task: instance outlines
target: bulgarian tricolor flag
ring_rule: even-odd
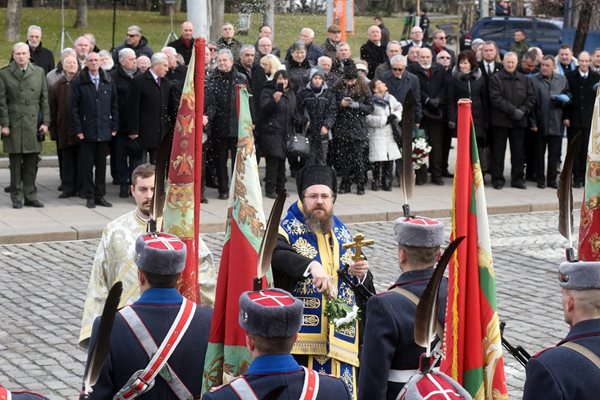
[[[195,302],[200,304],[200,295],[198,283],[198,256],[199,242],[201,185],[202,163],[202,139],[203,135],[204,81],[205,39],[201,38],[196,40],[193,53],[189,65],[179,106],[174,132],[168,171],[166,199],[162,226],[164,231],[178,236],[187,246],[186,264],[177,285],[178,289],[183,296]]]
[[[582,204],[580,221],[578,259],[582,261],[600,261],[600,181],[598,178],[600,175],[600,96],[597,94],[595,102],[590,132],[587,161],[585,183],[584,200]]]
[[[483,176],[481,170],[472,119],[470,101],[459,101],[457,127],[457,158],[454,182],[451,241],[460,236],[465,236],[465,245],[459,246],[450,263],[449,283],[444,343],[445,355],[441,363],[441,370],[457,381],[477,400],[490,399],[508,399],[503,362],[500,330],[496,299],[495,278],[489,234]]]
[[[252,360],[246,347],[245,331],[239,326],[239,297],[244,291],[253,290],[253,280],[257,274],[258,254],[266,225],[262,202],[262,196],[257,163],[249,104],[249,95],[245,86],[236,86],[239,119],[237,151],[230,189],[226,231],[217,283],[215,304],[203,376],[203,392],[227,382],[236,376],[243,374]],[[265,287],[267,282],[263,280]]]

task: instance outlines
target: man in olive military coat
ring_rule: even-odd
[[[38,156],[42,149],[42,141],[48,129],[50,118],[48,99],[47,81],[44,70],[31,64],[29,47],[26,43],[20,42],[13,46],[13,59],[8,66],[0,70],[0,122],[2,139],[4,144],[4,151],[9,154],[10,172],[10,191],[13,208],[22,208],[24,199],[25,206],[38,207],[44,207],[37,199],[35,182],[37,173],[37,166]]]

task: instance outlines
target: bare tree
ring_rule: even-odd
[[[87,15],[88,7],[87,0],[77,0],[77,7],[76,20],[74,26],[76,28],[82,27],[86,27],[87,25]]]
[[[21,18],[21,0],[8,0],[7,3],[6,21],[5,36],[5,40],[9,42],[13,42],[18,41],[19,37]]]
[[[270,26],[272,30],[273,34],[273,38],[274,40],[275,30],[275,0],[265,0],[265,11],[263,15],[263,23]]]
[[[582,0],[580,4],[579,15],[573,46],[573,53],[576,54],[580,53],[584,48],[585,43],[590,27],[591,20],[594,7],[594,0]]]
[[[221,29],[224,22],[224,16],[225,4],[224,0],[212,0],[212,9],[211,7],[212,17],[211,31],[210,33],[212,38],[216,39],[220,38],[222,34]]]

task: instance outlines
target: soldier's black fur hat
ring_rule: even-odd
[[[261,291],[248,291],[241,294],[239,301],[239,306],[240,310],[239,319],[240,326],[249,333],[264,337],[276,337],[280,338],[291,337],[299,331],[303,320],[303,303],[288,292],[281,289],[272,288]]]
[[[187,246],[176,236],[168,233],[152,234],[147,233],[138,236],[135,247],[135,263],[142,271],[162,275],[174,275],[182,272],[185,265]]]

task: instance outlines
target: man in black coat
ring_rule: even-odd
[[[447,47],[447,35],[443,30],[439,29],[433,32],[432,37],[432,43],[431,47],[434,58],[440,51],[445,50],[450,54],[451,58],[451,62],[450,69],[456,64],[456,57],[455,52]]]
[[[489,84],[489,80],[496,72],[500,71],[503,67],[500,60],[496,43],[492,41],[486,41],[482,46],[482,56],[483,60],[480,64],[480,69],[485,80],[487,85]]]
[[[132,161],[127,152],[128,144],[131,140],[129,137],[129,131],[127,125],[128,120],[127,116],[130,85],[133,78],[138,75],[136,64],[136,56],[134,51],[128,48],[124,48],[118,53],[119,65],[111,71],[110,75],[115,84],[117,92],[119,115],[119,127],[112,141],[111,153],[115,160],[115,165],[120,186],[119,198],[127,198],[129,195],[129,187],[131,174],[133,171],[132,164],[127,161]]]
[[[564,123],[567,129],[569,144],[577,134],[581,133],[582,137],[580,146],[574,161],[573,170],[573,187],[577,188],[581,187],[584,183],[589,137],[596,94],[600,78],[600,74],[594,72],[590,69],[591,59],[590,54],[586,51],[582,51],[578,57],[578,69],[567,74],[567,78],[572,97],[571,102],[563,110],[563,117]]]
[[[176,108],[178,108],[180,98],[182,94],[188,69],[187,65],[181,64],[177,61],[177,51],[172,47],[167,46],[160,50],[168,57],[168,70],[165,76],[166,79],[170,81],[171,85],[172,95]]]
[[[416,47],[420,48],[427,47],[424,41],[423,36],[424,36],[422,28],[418,26],[414,26],[410,32],[410,40],[407,44],[402,47],[402,54],[407,55],[411,47]]]
[[[33,64],[44,69],[45,73],[46,74],[55,68],[55,64],[54,57],[51,51],[43,47],[41,42],[42,34],[42,28],[36,25],[32,25],[28,28],[27,37],[27,43],[30,49],[30,59]]]
[[[256,51],[253,45],[243,45],[240,50],[240,58],[234,65],[236,70],[245,76],[248,82],[250,91],[253,96],[251,100],[251,112],[253,121],[257,122],[257,113],[259,106],[260,91],[267,80],[266,74],[260,64],[255,62]]]
[[[398,248],[398,262],[401,273],[395,284],[386,292],[369,298],[367,303],[365,337],[361,358],[358,400],[376,400],[395,399],[406,382],[418,370],[420,357],[426,349],[415,344],[414,337],[415,316],[417,303],[433,274],[435,265],[441,254],[440,246],[445,242],[443,224],[436,220],[423,217],[401,217],[395,221],[394,232]],[[437,323],[443,328],[447,296],[447,279],[443,278],[438,297],[438,308]]]
[[[527,364],[523,400],[552,399],[575,400],[588,400],[597,399],[600,391],[600,369],[597,362],[600,352],[600,272],[600,262],[563,262],[558,269],[558,282],[561,287],[564,320],[571,327],[567,336],[555,346],[542,351],[531,358]]]
[[[79,170],[82,181],[82,195],[87,199],[86,207],[93,208],[97,205],[108,207],[112,206],[104,197],[106,193],[105,177],[106,173],[106,157],[108,144],[119,128],[119,120],[117,94],[115,83],[106,72],[101,69],[98,53],[91,52],[86,59],[86,66],[73,81],[72,85],[71,108],[71,117],[72,131],[80,141]]]
[[[410,91],[414,97],[415,109],[414,118],[414,122],[417,127],[419,126],[422,118],[421,93],[419,81],[416,75],[407,70],[405,60],[403,56],[399,54],[392,57],[390,61],[390,70],[382,74],[380,78],[382,82],[384,82],[388,88],[389,93],[393,95],[399,102],[404,103],[407,94]]]
[[[228,200],[229,186],[227,164],[228,159],[234,160],[238,135],[238,121],[236,107],[237,85],[249,86],[246,77],[233,69],[234,59],[232,52],[228,49],[220,49],[217,56],[217,69],[206,79],[205,90],[204,114],[208,119],[208,123],[210,146],[214,147],[215,161],[217,172],[219,199]]]
[[[141,398],[155,400],[199,399],[202,386],[202,374],[208,342],[212,312],[210,308],[197,306],[180,294],[175,287],[185,265],[186,245],[174,235],[161,233],[159,235],[145,234],[138,236],[135,246],[135,261],[141,297],[134,303],[121,309],[116,315],[110,337],[108,358],[90,395],[90,399],[111,399],[123,389],[141,393],[127,383],[134,373],[145,370],[165,340],[168,340],[170,331],[178,321],[188,328],[179,329],[179,341],[165,348],[171,349],[164,366],[155,366],[156,371],[155,377],[147,382],[148,386],[139,384],[136,389],[149,387]],[[95,320],[90,341],[89,351],[91,352],[97,339],[100,317]]]
[[[533,112],[535,105],[535,94],[532,84],[526,76],[516,71],[518,60],[517,54],[509,51],[504,57],[502,70],[493,75],[489,84],[489,91],[491,106],[491,126],[493,133],[492,182],[494,189],[502,189],[505,183],[504,174],[504,163],[507,139],[509,140],[511,152],[511,186],[522,189],[526,188],[524,181],[524,163],[523,158],[524,150],[525,130],[528,125],[528,115]]]
[[[376,25],[371,25],[368,30],[368,40],[360,49],[360,59],[367,61],[369,72],[368,70],[367,76],[369,79],[373,79],[376,67],[385,62],[387,58],[385,48],[381,41],[381,29]]]
[[[116,65],[118,62],[118,55],[119,51],[123,48],[131,48],[135,53],[137,57],[144,55],[151,59],[153,53],[152,49],[148,45],[148,39],[144,36],[140,27],[136,25],[128,26],[127,32],[127,36],[125,42],[117,47],[113,51],[113,60]]]
[[[129,94],[128,123],[129,136],[131,140],[137,140],[142,150],[141,154],[137,155],[132,162],[134,168],[145,162],[155,164],[158,149],[164,137],[172,134],[171,116],[173,107],[171,95],[171,82],[165,78],[168,68],[168,57],[163,53],[157,53],[152,56],[151,67],[145,72],[135,77],[131,82]]]
[[[184,21],[181,25],[181,34],[179,38],[169,43],[168,42],[168,47],[174,48],[177,53],[182,55],[186,66],[190,61],[192,55],[194,43],[193,32],[194,34],[194,28],[192,22],[188,21]]]
[[[445,169],[444,162],[444,145],[448,140],[446,130],[446,123],[443,112],[445,108],[446,86],[446,73],[440,65],[432,62],[432,51],[428,48],[419,49],[418,64],[411,64],[408,68],[409,71],[416,75],[419,80],[420,90],[420,97],[423,115],[421,122],[421,126],[426,131],[431,149],[429,156],[429,168],[431,176],[431,182],[437,185],[444,185],[442,178],[442,174]]]

